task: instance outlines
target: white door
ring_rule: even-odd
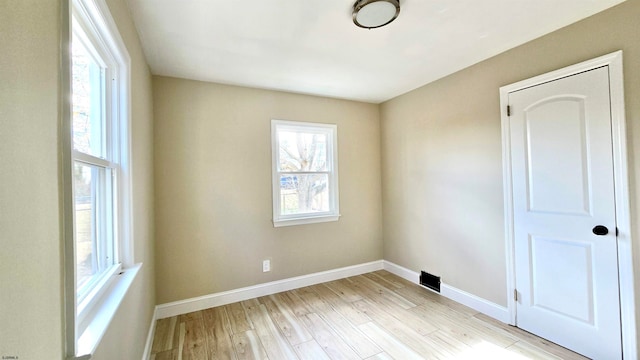
[[[614,181],[608,69],[607,66],[510,93],[509,93],[513,195],[517,300],[516,315],[517,326],[589,357],[597,359],[618,359],[622,357],[614,190]]]

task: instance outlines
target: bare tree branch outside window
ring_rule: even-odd
[[[327,138],[325,134],[305,133],[299,132],[281,131],[280,136],[280,171],[288,174],[281,176],[282,213],[307,213],[328,211],[327,196],[328,177],[326,173],[327,169]]]

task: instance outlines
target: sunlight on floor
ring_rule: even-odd
[[[529,360],[530,358],[510,351],[490,343],[484,341],[462,352],[453,358],[458,359],[467,359],[472,360],[472,359],[513,360]]]

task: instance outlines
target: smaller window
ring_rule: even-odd
[[[337,125],[313,123],[272,120],[272,172],[273,202],[273,221],[275,227],[339,220],[337,143]]]

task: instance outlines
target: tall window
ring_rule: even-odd
[[[337,157],[337,125],[272,120],[273,216],[274,226],[284,226],[337,220],[339,216]]]
[[[122,177],[126,170],[128,152],[127,129],[127,116],[123,116],[122,90],[121,67],[121,53],[112,47],[112,35],[105,36],[104,19],[92,17],[92,12],[97,13],[94,2],[79,0],[73,2],[71,22],[71,85],[72,95],[71,142],[74,237],[75,326],[78,337],[89,327],[107,298],[110,287],[122,269],[123,247],[126,238],[124,228],[128,222],[125,216],[126,192],[127,187]]]

